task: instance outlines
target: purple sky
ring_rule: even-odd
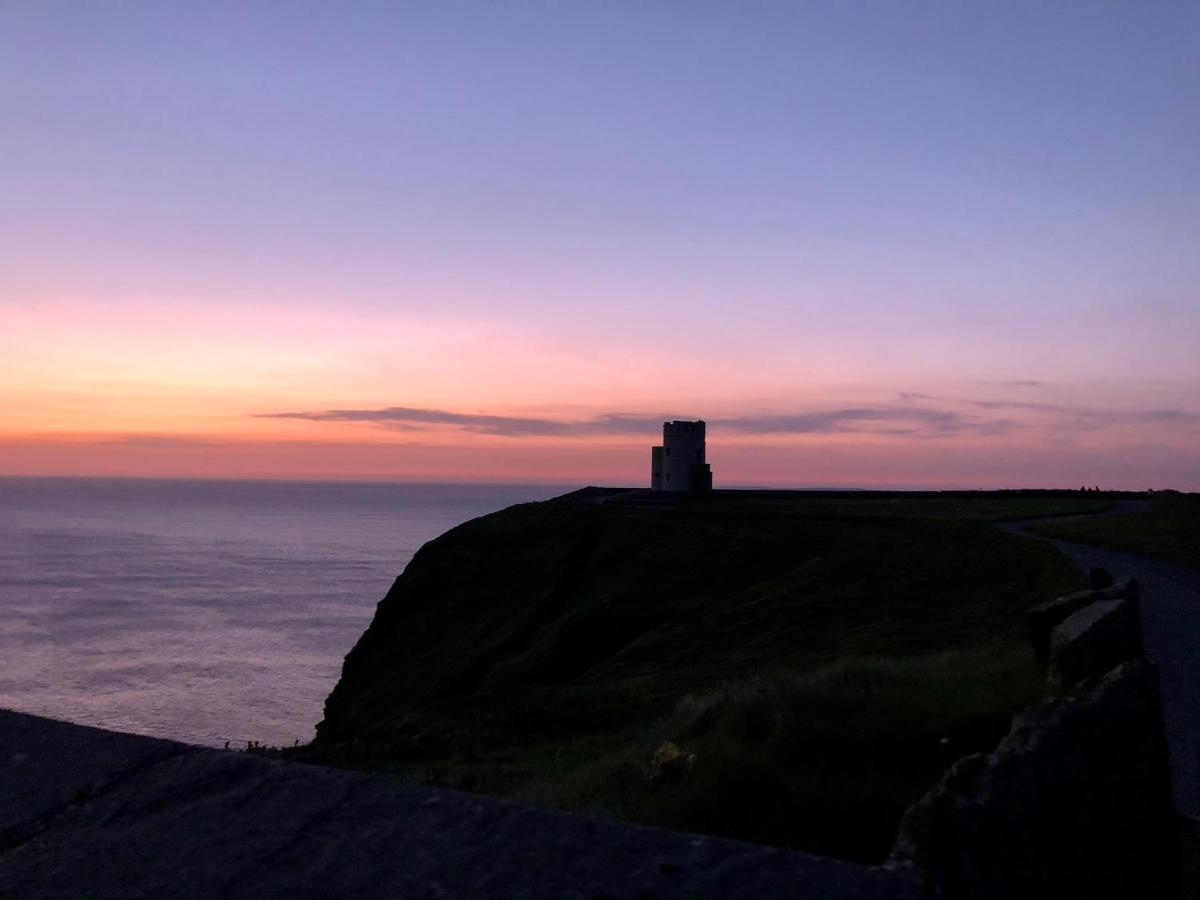
[[[896,460],[918,458],[892,483],[975,484],[1097,481],[1200,487],[1200,5],[1173,3],[659,3],[351,4],[0,3],[0,471],[430,477],[532,477],[552,457],[557,478],[640,480],[653,435],[594,425],[617,413],[639,422],[674,413],[727,423],[712,434],[717,472],[751,483],[875,483]],[[463,424],[471,415],[559,423],[515,435]],[[380,410],[425,411],[402,424]],[[782,430],[743,427],[770,419],[793,424]],[[888,412],[884,418],[838,416],[862,409]],[[948,414],[974,425],[938,430]],[[820,463],[835,452],[856,467]],[[360,460],[362,444],[387,445]]]

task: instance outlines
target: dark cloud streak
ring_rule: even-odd
[[[464,413],[429,408],[387,407],[373,410],[340,409],[311,412],[291,412],[260,414],[260,418],[284,418],[317,421],[377,423],[406,429],[426,425],[449,425],[475,432],[513,437],[578,435],[583,434],[622,434],[643,431],[648,427],[661,427],[662,418],[615,413],[576,422],[540,418],[514,417]]]
[[[707,419],[712,431],[759,435],[783,435],[852,433],[924,437],[943,437],[961,434],[994,435],[1007,432],[1021,424],[1001,413],[1031,413],[1047,417],[1054,430],[1082,432],[1129,424],[1157,424],[1200,425],[1200,413],[1176,408],[1133,410],[1104,410],[1041,402],[1009,400],[953,400],[915,393],[902,393],[899,403],[845,407],[831,410],[750,414]],[[610,413],[579,420],[493,415],[426,408],[394,406],[374,409],[334,409],[315,411],[264,413],[258,417],[328,422],[366,423],[401,431],[418,431],[441,426],[482,434],[514,438],[654,435],[664,421],[688,416]]]
[[[1044,382],[1038,380],[1028,379],[1001,380],[985,379],[977,379],[976,384],[983,386],[987,386],[1007,388],[1034,388],[1043,386]]]
[[[478,433],[518,438],[556,436],[567,437],[656,433],[664,421],[682,416],[665,414],[654,416],[614,413],[573,421],[544,418],[498,416],[409,407],[387,407],[378,409],[337,409],[320,411],[268,413],[259,417],[297,419],[310,421],[372,423],[405,430],[430,426],[451,426]],[[865,406],[813,412],[748,415],[709,419],[708,424],[715,430],[765,435],[782,434],[868,433],[941,436],[962,433],[996,434],[1012,425],[1008,420],[983,419],[952,411],[912,406]]]
[[[1137,410],[1106,410],[1028,401],[974,400],[971,405],[986,411],[1016,411],[1033,412],[1056,417],[1055,427],[1067,430],[1090,431],[1123,424],[1144,424],[1173,423],[1185,425],[1200,425],[1200,413],[1176,408],[1157,408]]]

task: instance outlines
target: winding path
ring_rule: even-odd
[[[1026,530],[1033,525],[1082,517],[1077,515],[1001,522],[996,524],[1004,531],[1053,544],[1084,572],[1101,567],[1117,579],[1130,576],[1138,580],[1141,590],[1141,614],[1146,655],[1158,667],[1170,760],[1175,811],[1192,820],[1193,828],[1200,824],[1200,572],[1189,568],[1133,554],[1040,537]],[[1100,515],[1119,515],[1145,511],[1147,502],[1127,501]]]

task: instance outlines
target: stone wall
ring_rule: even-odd
[[[1049,662],[1051,651],[1051,636],[1054,629],[1070,616],[1097,602],[1124,599],[1139,600],[1139,586],[1135,580],[1125,579],[1107,588],[1081,591],[1040,604],[1032,608],[1027,615],[1030,638],[1036,658],[1041,662]]]
[[[1141,654],[1137,584],[1129,582],[1106,590],[1074,595],[1035,608],[1030,617],[1034,647],[1050,661],[1055,683],[1067,690],[1017,715],[1008,734],[992,753],[967,756],[953,765],[936,788],[906,811],[889,864],[922,874],[931,889],[948,900],[1006,898],[1162,898],[1175,896],[1176,855],[1169,769],[1156,670]]]
[[[1054,628],[1051,634],[1051,672],[1062,688],[1070,687],[1089,677],[1101,675],[1121,663],[1142,658],[1144,654],[1141,631],[1139,601],[1136,597],[1098,601],[1074,613]]]

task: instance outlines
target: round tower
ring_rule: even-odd
[[[669,491],[702,491],[711,489],[711,472],[705,460],[705,421],[666,421],[663,426],[663,441],[660,460],[656,454],[653,462],[655,469],[652,479],[652,486]]]

